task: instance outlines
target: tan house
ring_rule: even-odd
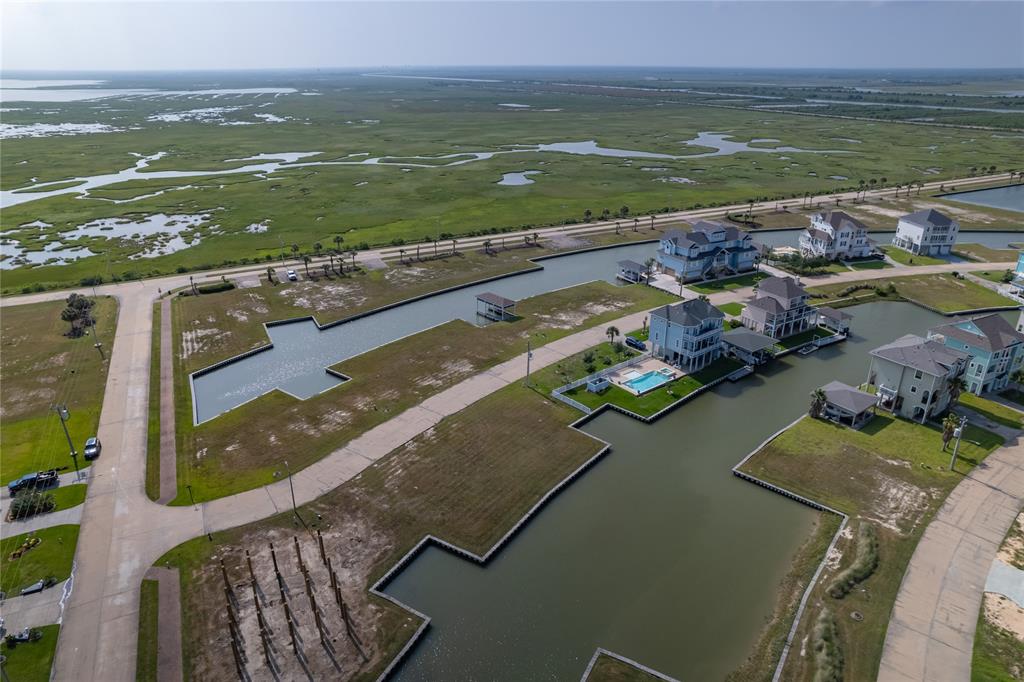
[[[758,285],[758,296],[743,309],[740,320],[744,326],[754,331],[776,339],[784,338],[802,332],[815,326],[818,314],[817,310],[807,304],[808,294],[793,277],[772,277],[762,280]]]

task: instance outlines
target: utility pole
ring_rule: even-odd
[[[61,422],[68,444],[70,450],[70,454],[73,460],[76,474],[76,481],[79,477],[79,469],[77,459],[77,453],[66,425],[66,421],[69,417],[69,413],[65,405],[58,405],[54,408],[60,418]]]
[[[962,415],[959,427],[954,430],[954,435],[956,439],[949,467],[950,471],[953,471],[957,457],[958,449],[960,444],[964,429],[967,423],[967,417]]]
[[[529,338],[528,341],[527,356],[526,379],[525,383],[526,387],[530,387],[530,369],[531,365],[532,353],[531,341]]]

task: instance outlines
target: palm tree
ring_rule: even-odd
[[[456,249],[457,241],[454,239],[451,240],[452,245],[452,249],[451,252],[453,256],[456,252]]]
[[[957,403],[961,394],[967,387],[966,382],[961,378],[956,378],[948,382],[948,387],[950,403],[952,405]]]
[[[354,249],[350,252],[352,262],[351,266],[353,270],[354,271],[356,267],[356,257],[357,253]]]
[[[403,247],[399,249],[400,253],[400,263],[404,264],[405,261],[404,258],[406,251]]]
[[[652,273],[653,267],[656,261],[654,257],[648,257],[645,262],[646,270],[646,274],[647,280],[649,283]]]
[[[326,278],[330,278],[330,272],[331,270],[329,265],[327,264],[322,264],[322,269]]]
[[[811,401],[808,413],[812,418],[821,418],[824,412],[827,400],[825,392],[820,387],[811,393]]]
[[[298,245],[293,243],[290,248],[291,248],[291,252],[293,253],[293,257],[297,254],[299,250],[299,246]]]
[[[273,274],[273,268],[269,266],[267,268],[267,274],[268,282],[272,284],[274,283]]]
[[[651,225],[650,225],[652,232],[655,228],[655,219],[654,215],[651,215],[650,218]]]
[[[340,235],[336,235],[333,237],[333,241],[335,245],[336,250],[340,252],[340,247],[341,243],[345,240]]]
[[[302,261],[308,278],[309,276],[309,270],[308,266],[311,261],[311,257],[307,254],[302,254]]]
[[[942,422],[942,433],[943,451],[947,449],[949,443],[955,434],[955,430],[959,427],[960,421],[958,417],[950,411]]]
[[[679,296],[682,297],[683,295],[683,288],[686,281],[684,275],[681,273],[677,275],[676,280],[679,285]]]
[[[620,336],[620,332],[617,327],[613,326],[609,326],[606,330],[605,334],[609,337],[610,343],[614,343],[616,337]]]
[[[485,254],[490,254],[491,250],[492,240],[488,239],[483,242],[483,245]]]
[[[333,250],[329,253],[330,264],[330,268],[333,272],[334,268],[334,262],[335,250]]]
[[[616,220],[615,227],[615,231],[616,235],[619,235],[620,233],[620,223],[617,221]]]
[[[589,208],[584,211],[584,221],[588,223],[591,222],[593,215],[592,211]]]
[[[638,232],[638,230],[639,218],[634,217],[634,221],[633,230],[634,232]]]
[[[319,257],[323,248],[322,244],[320,242],[316,242],[313,246],[313,249],[316,256]]]
[[[434,254],[435,258],[437,257],[438,241],[434,240],[433,244],[434,248]]]

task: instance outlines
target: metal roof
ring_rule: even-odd
[[[822,387],[826,397],[827,402],[854,414],[858,414],[877,404],[878,396],[860,390],[847,384],[837,381],[833,381]]]
[[[972,346],[978,347],[988,351],[998,351],[1019,343],[1024,342],[1024,335],[1016,331],[1013,326],[1000,315],[996,314],[990,314],[977,317],[963,319],[933,328],[932,332],[953,338]]]
[[[746,329],[739,328],[725,333],[722,337],[723,341],[731,345],[751,353],[766,349],[775,345],[777,341],[771,337]]]
[[[502,308],[507,308],[515,305],[516,301],[511,299],[506,298],[491,292],[484,292],[476,296],[477,300]]]

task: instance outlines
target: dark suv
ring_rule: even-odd
[[[92,460],[98,458],[100,455],[102,447],[98,438],[94,436],[87,440],[83,451],[83,455],[86,460]]]

